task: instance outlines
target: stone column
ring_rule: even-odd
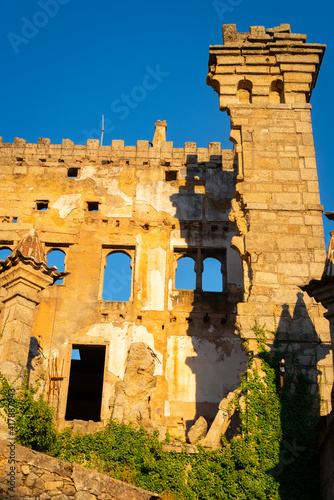
[[[19,263],[3,272],[0,276],[0,285],[5,291],[2,301],[4,305],[2,312],[2,322],[0,344],[0,371],[12,384],[17,385],[21,383],[27,364],[33,322],[34,310],[39,301],[38,293],[53,282],[53,278],[30,266],[19,262]]]

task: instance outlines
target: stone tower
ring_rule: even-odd
[[[218,93],[220,109],[231,117],[231,140],[234,144],[238,165],[236,191],[229,220],[235,220],[239,234],[232,241],[232,246],[238,250],[243,262],[244,302],[238,304],[237,324],[242,335],[248,338],[252,349],[256,349],[252,327],[256,324],[266,326],[269,343],[274,337],[268,332],[277,330],[281,339],[291,341],[310,373],[316,366],[310,366],[310,354],[315,345],[318,365],[330,365],[330,341],[328,327],[321,308],[301,292],[299,286],[322,274],[325,256],[322,222],[322,207],[320,203],[312,130],[310,97],[316,82],[326,45],[306,43],[306,35],[292,33],[288,24],[282,24],[274,29],[266,29],[262,26],[252,26],[249,33],[237,33],[235,25],[223,25],[223,45],[210,46],[209,73],[206,82]],[[333,370],[322,367],[322,396],[329,404]],[[325,413],[329,410],[326,403],[321,410]]]

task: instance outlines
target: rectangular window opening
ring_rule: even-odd
[[[175,170],[170,170],[165,172],[165,180],[168,181],[177,181],[178,172]]]
[[[36,209],[40,211],[47,210],[48,208],[49,201],[47,200],[38,200],[40,201],[36,201]]]
[[[90,201],[92,202],[87,202],[87,205],[88,211],[98,211],[99,209],[99,202],[98,202]]]
[[[79,168],[73,167],[72,168],[68,168],[67,175],[70,178],[77,178],[79,174]]]
[[[72,348],[70,374],[65,420],[71,420],[78,419],[87,421],[90,420],[97,422],[101,420],[101,410],[104,370],[105,356],[106,347],[99,345],[73,345]]]

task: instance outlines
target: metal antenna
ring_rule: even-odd
[[[103,143],[104,127],[104,115],[102,115],[102,129],[101,136],[100,145],[101,147]]]

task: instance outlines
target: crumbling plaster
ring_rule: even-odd
[[[251,27],[250,33],[237,33],[234,24],[223,27],[224,44],[210,46],[208,83],[219,95],[220,108],[231,116],[233,150],[222,150],[219,143],[210,143],[207,149],[187,141],[182,149],[165,140],[167,123],[158,121],[152,145],[148,141],[138,141],[136,146],[124,146],[124,141],[114,139],[111,146],[100,146],[98,140],[88,140],[86,146],[79,146],[66,139],[58,146],[43,138],[34,145],[16,137],[13,144],[0,143],[0,246],[12,248],[32,226],[36,229],[46,250],[57,248],[66,252],[65,267],[69,274],[62,285],[53,284],[39,293],[39,304],[34,311],[32,334],[40,345],[42,361],[31,374],[33,380],[45,374],[48,388],[51,382],[50,366],[53,362],[61,374],[56,385],[57,397],[52,398],[60,424],[64,423],[73,344],[104,345],[106,349],[101,415],[104,422],[109,418],[116,387],[121,387],[129,346],[139,342],[152,371],[150,352],[156,362],[148,402],[151,418],[183,437],[186,428],[199,414],[212,421],[217,412],[219,403],[237,388],[247,359],[240,336],[248,338],[248,348],[256,353],[257,346],[253,328],[256,323],[267,328],[267,343],[271,347],[277,330],[284,345],[288,346],[287,366],[297,357],[313,379],[314,391],[318,391],[318,374],[323,377],[320,392],[323,415],[330,410],[330,392],[333,382],[332,357],[329,331],[321,306],[300,292],[299,286],[322,273],[325,253],[309,101],[326,47],[318,44],[306,44],[306,35],[292,34],[289,24],[266,30],[261,26]],[[105,301],[102,293],[107,255],[114,251],[126,252],[131,258],[132,271],[131,296],[127,302]],[[210,254],[221,262],[223,292],[204,292],[200,287],[203,259]],[[175,273],[178,259],[188,253],[195,260],[196,290],[175,290]],[[76,170],[77,177],[68,176],[69,169]],[[98,209],[91,212],[90,202]],[[310,348],[315,354],[310,362]],[[47,210],[38,210],[41,203]]]
[[[208,419],[213,419],[220,401],[232,388],[236,388],[246,360],[241,341],[234,333],[236,305],[242,297],[242,273],[240,259],[229,243],[237,233],[234,224],[229,222],[230,201],[233,197],[236,174],[233,151],[221,150],[219,143],[211,143],[208,148],[197,148],[196,143],[186,143],[184,148],[173,148],[172,143],[161,140],[158,146],[150,147],[148,141],[138,141],[137,147],[124,147],[123,141],[113,141],[112,146],[99,146],[97,141],[89,140],[86,146],[77,146],[65,139],[62,145],[51,145],[48,140],[42,138],[36,146],[17,138],[13,144],[0,143],[2,180],[0,190],[3,200],[0,217],[17,217],[17,222],[1,223],[0,244],[12,248],[28,228],[35,227],[47,252],[56,248],[65,252],[65,270],[70,273],[61,285],[55,284],[41,292],[39,306],[34,312],[32,335],[38,340],[42,354],[38,362],[34,361],[31,381],[44,376],[48,382],[41,385],[46,391],[50,390],[51,365],[55,363],[62,378],[57,384],[58,397],[50,398],[57,409],[59,421],[63,426],[69,383],[72,345],[93,344],[107,346],[101,412],[101,419],[106,423],[111,411],[110,404],[118,381],[123,379],[127,352],[134,342],[145,342],[156,356],[154,374],[158,382],[150,400],[152,418],[172,429],[177,428],[184,433],[185,426],[200,410]],[[184,290],[175,290],[176,248],[210,249],[226,260],[225,290],[221,293]],[[102,295],[106,258],[112,251],[123,251],[131,257],[132,274],[131,295],[128,302],[104,301]],[[194,371],[192,364],[183,364],[181,380],[176,374],[182,360],[196,358],[205,362]],[[176,181],[166,181],[166,172],[177,171]],[[48,203],[47,210],[36,210],[38,199]],[[87,202],[98,202],[98,211],[89,211]],[[69,168],[77,169],[77,177],[68,177]],[[210,315],[210,324],[204,323],[205,314]],[[214,374],[225,379],[220,385]],[[189,387],[185,388],[184,380],[189,380]]]

